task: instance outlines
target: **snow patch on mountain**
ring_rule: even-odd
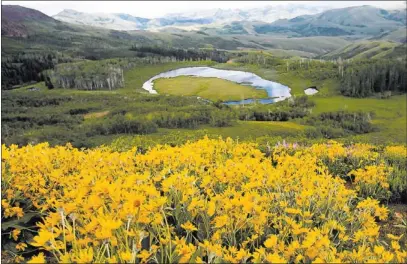
[[[198,28],[201,26],[213,26],[236,21],[259,21],[268,23],[285,18],[289,19],[301,15],[308,15],[320,13],[330,8],[323,6],[308,6],[304,4],[281,4],[258,8],[244,9],[213,9],[169,14],[159,18],[151,19],[143,18],[121,13],[117,14],[111,13],[86,13],[68,9],[64,10],[52,18],[69,23],[99,27],[117,30],[137,30],[141,29],[154,31],[168,26],[182,28]]]

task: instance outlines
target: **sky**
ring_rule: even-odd
[[[351,6],[370,5],[385,9],[406,8],[405,1],[2,1],[2,5],[19,5],[38,10],[50,16],[55,15],[65,9],[71,9],[82,12],[91,13],[124,13],[136,16],[148,18],[154,18],[166,15],[166,14],[217,8],[225,9],[246,8],[252,8],[270,5],[289,4],[293,3],[300,4],[304,4],[316,6],[328,6],[334,8],[338,8]]]

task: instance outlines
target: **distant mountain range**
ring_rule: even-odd
[[[247,34],[243,35],[231,35],[209,34],[202,31],[188,31],[180,29],[167,27],[160,32],[153,32],[142,30],[121,31],[86,25],[72,24],[56,20],[44,14],[37,10],[18,6],[2,5],[2,52],[7,53],[35,52],[62,51],[73,56],[84,56],[102,58],[134,56],[134,52],[128,49],[134,45],[153,45],[168,46],[180,48],[212,48],[229,50],[252,49],[273,50],[273,53],[279,56],[290,56],[290,54],[312,57],[326,53],[350,44],[349,40],[339,37],[324,37],[288,38],[284,36]]]
[[[316,14],[328,9],[328,7],[313,7],[302,4],[297,4],[293,5],[282,5],[268,6],[260,8],[244,9],[213,9],[194,12],[167,14],[169,15],[159,18],[151,19],[132,16],[128,14],[116,13],[112,14],[104,13],[88,13],[78,12],[74,10],[65,10],[52,17],[58,20],[70,23],[94,26],[118,30],[135,30],[140,29],[157,30],[164,27],[196,28],[203,25],[216,25],[236,21],[260,21],[269,23],[282,18],[292,18],[299,15],[310,14]]]
[[[326,36],[351,36],[355,38],[378,37],[382,36],[385,40],[387,35],[389,40],[394,40],[400,42],[405,42],[406,36],[406,10],[386,10],[377,8],[370,6],[358,6],[345,8],[328,10],[314,15],[303,15],[290,19],[281,19],[271,23],[241,21],[237,21],[218,27],[208,27],[200,29],[208,33],[229,34],[269,34],[274,35],[278,34],[293,37]],[[392,34],[392,32],[397,32],[397,34]]]
[[[270,23],[279,19],[292,18],[300,15],[315,14],[325,11],[331,8],[328,6],[312,6],[304,4],[278,4],[280,5],[266,6],[258,8],[242,9],[214,9],[191,12],[169,14],[165,17],[174,19],[181,18],[190,18],[211,20],[215,22],[249,21],[260,21]]]
[[[406,10],[396,10],[390,11],[369,6],[358,6],[345,8],[328,10],[316,15],[305,15],[296,17],[292,19],[282,19],[269,24],[255,26],[256,32],[261,34],[276,33],[294,33],[303,36],[310,36],[323,35],[327,36],[360,35],[377,35],[386,32],[393,31],[406,26]]]
[[[406,28],[406,10],[386,10],[370,6],[361,6],[336,9],[329,9],[325,7],[312,7],[305,4],[270,6],[262,8],[254,8],[245,10],[237,9],[219,9],[205,10],[201,12],[195,12],[171,14],[161,18],[151,19],[136,17],[126,14],[95,14],[83,13],[72,10],[65,10],[52,17],[58,20],[70,23],[100,27],[118,30],[135,30],[140,29],[154,31],[168,31],[176,29],[199,30],[211,34],[266,34],[283,35],[293,37],[324,36],[371,36],[388,35],[392,32],[398,30],[401,34],[399,41],[403,42],[406,34],[399,31]],[[396,39],[396,35],[391,38]]]
[[[182,48],[213,48],[229,50],[248,49],[268,50],[279,56],[296,56],[315,57],[330,53],[327,57],[352,57],[359,52],[363,52],[363,56],[393,56],[398,57],[405,49],[406,37],[406,23],[405,10],[397,10],[389,11],[368,6],[328,10],[312,15],[303,15],[288,19],[280,19],[271,23],[259,21],[252,21],[248,20],[205,24],[207,17],[213,15],[221,20],[234,19],[227,16],[224,12],[206,11],[199,15],[193,13],[187,15],[195,18],[180,18],[180,14],[173,14],[161,19],[149,19],[131,16],[126,14],[111,14],[109,19],[100,17],[98,19],[90,18],[85,14],[70,10],[65,12],[79,17],[77,23],[69,23],[57,20],[44,14],[37,10],[13,5],[2,5],[2,52],[7,53],[34,52],[54,50],[67,52],[73,56],[86,56],[94,58],[102,58],[134,56],[134,52],[128,49],[133,45],[158,45]],[[122,29],[130,24],[145,28],[145,30],[116,30],[99,26],[104,23],[112,25],[109,21],[116,21],[117,17],[127,22],[122,25]],[[377,43],[351,46],[360,40]],[[188,27],[192,28],[198,25],[195,30],[184,30]],[[272,12],[264,10],[263,15]],[[158,32],[151,32],[154,27]],[[185,29],[176,26],[181,24]]]
[[[58,20],[72,24],[83,25],[101,27],[103,28],[119,30],[127,30],[144,29],[146,23],[150,21],[149,19],[134,17],[130,15],[126,14],[108,14],[86,13],[80,12],[70,9],[66,9],[52,17]]]
[[[130,31],[135,30],[143,30],[172,33],[180,33],[192,30],[211,35],[271,35],[281,37],[339,36],[347,36],[354,39],[367,38],[378,40],[388,40],[400,42],[406,42],[406,10],[386,10],[370,6],[361,6],[336,9],[329,9],[325,7],[313,7],[302,4],[270,6],[262,8],[254,8],[245,10],[237,9],[214,9],[197,12],[170,14],[164,17],[151,19],[132,16],[128,14],[121,13],[103,14],[78,12],[74,10],[64,10],[51,18],[39,12],[35,14],[24,14],[25,11],[17,6],[2,6],[7,8],[2,17],[2,35],[26,36],[28,32],[27,28],[32,26],[32,22],[40,19],[45,23],[51,24],[55,27],[74,25],[97,27],[112,30]],[[15,20],[21,20],[22,23],[15,24]],[[30,21],[28,25],[23,21]]]

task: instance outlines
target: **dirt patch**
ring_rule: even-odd
[[[380,237],[384,240],[390,241],[385,234],[392,234],[398,236],[404,235],[400,240],[400,244],[404,244],[407,243],[407,204],[389,204],[388,206],[389,212],[389,216],[387,221],[379,222],[380,227]]]
[[[99,118],[105,116],[110,112],[108,111],[102,111],[104,112],[99,112],[89,113],[84,115],[84,119],[97,118]]]

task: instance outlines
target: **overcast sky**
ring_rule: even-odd
[[[56,14],[65,9],[71,9],[82,12],[95,13],[124,13],[140,17],[153,18],[162,16],[169,13],[174,13],[207,9],[218,8],[226,9],[258,7],[269,5],[289,4],[292,3],[322,6],[328,6],[334,8],[363,5],[370,5],[386,9],[405,8],[405,1],[2,1],[2,5],[19,5],[39,10],[44,13],[51,16]]]

